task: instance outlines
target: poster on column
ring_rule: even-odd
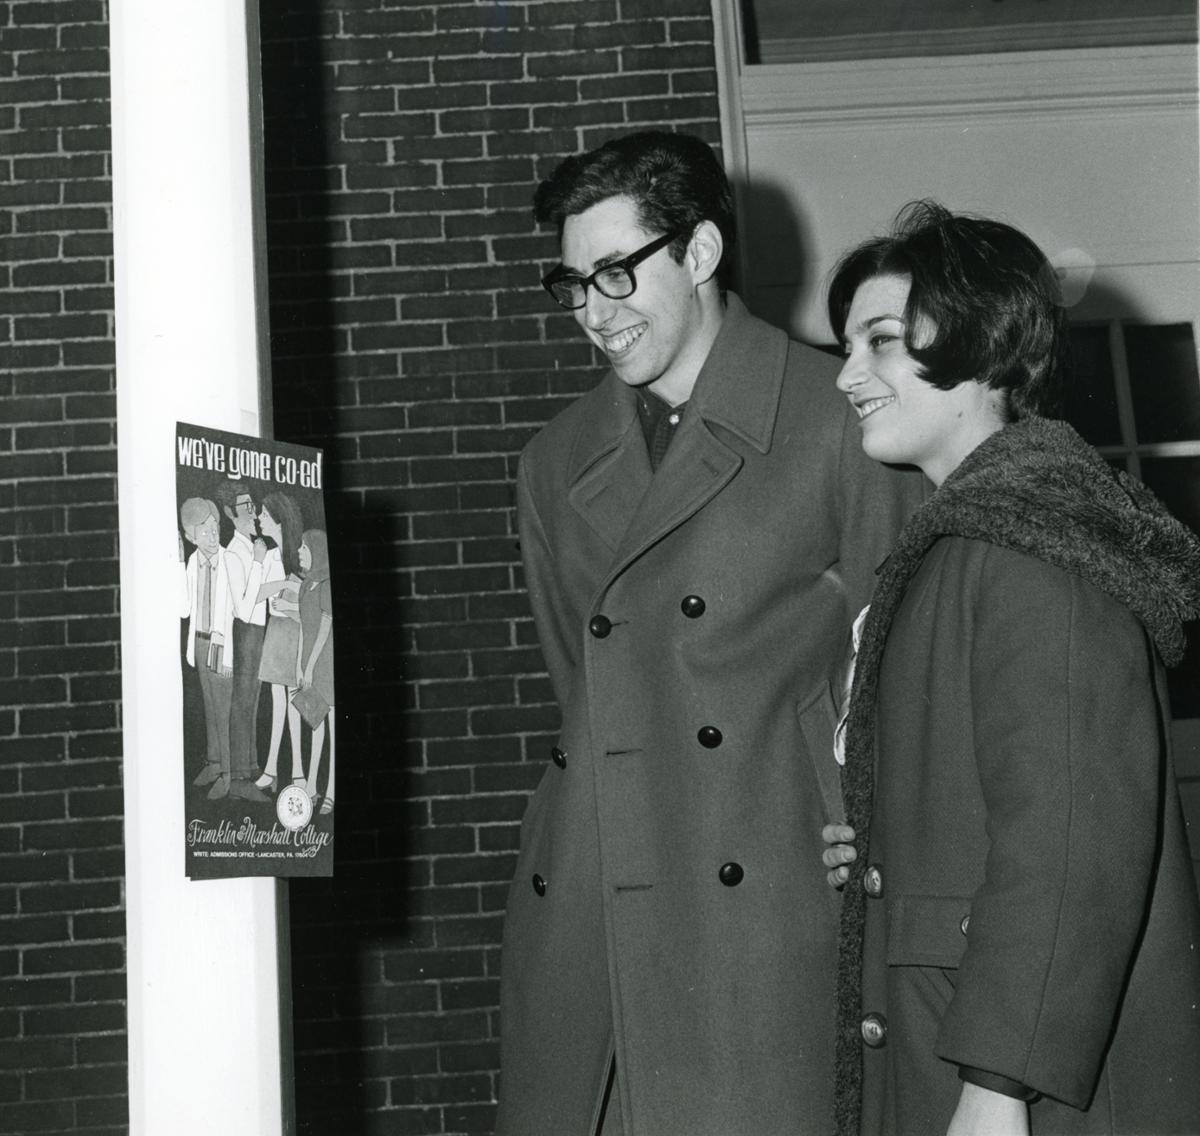
[[[333,870],[335,771],[334,629],[330,559],[322,487],[322,451],[177,422],[175,445],[179,654],[183,685],[183,781],[187,876],[198,879],[244,876],[328,876]]]

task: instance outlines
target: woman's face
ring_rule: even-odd
[[[260,528],[264,535],[269,536],[278,544],[281,539],[281,527],[279,522],[275,520],[266,507],[264,505],[260,511],[259,520]]]
[[[980,442],[1003,425],[1003,394],[968,380],[945,392],[920,378],[920,367],[907,351],[904,340],[907,327],[904,314],[911,283],[907,276],[888,275],[868,278],[856,290],[847,318],[843,339],[845,362],[837,380],[838,389],[847,394],[858,415],[864,453],[879,462],[917,466],[938,486]],[[932,338],[933,328],[916,328],[915,340],[918,346]]]
[[[311,551],[306,543],[302,543],[299,548],[298,553],[300,566],[303,571],[309,570],[312,565],[312,555]]]

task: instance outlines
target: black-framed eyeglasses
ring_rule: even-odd
[[[570,311],[585,307],[587,288],[592,285],[603,295],[612,299],[626,298],[634,293],[637,286],[634,267],[682,235],[682,231],[675,231],[655,239],[624,258],[601,267],[586,277],[570,271],[561,264],[542,278],[542,285],[560,306]]]

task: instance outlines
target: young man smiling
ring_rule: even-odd
[[[864,459],[856,418],[834,386],[838,362],[754,318],[725,284],[726,253],[734,239],[732,196],[721,166],[707,143],[684,134],[633,134],[563,162],[535,194],[535,215],[561,234],[561,262],[542,282],[612,365],[607,377],[545,427],[522,455],[517,481],[521,547],[538,635],[564,721],[524,823],[520,858],[507,910],[502,979],[502,1084],[498,1136],[769,1136],[824,1131],[832,1118],[835,904],[819,870],[821,825],[841,815],[829,675],[900,524],[921,493],[919,483]]]

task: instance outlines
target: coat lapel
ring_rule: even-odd
[[[735,477],[744,460],[737,443],[744,443],[765,454],[770,450],[787,357],[788,335],[752,317],[735,294],[730,293],[724,323],[698,378],[682,424],[657,474],[652,473],[636,409],[636,395],[611,372],[597,392],[597,409],[580,430],[570,459],[568,501],[615,553],[605,585],[634,559],[696,513]]]
[[[714,436],[702,420],[685,415],[684,424],[668,450],[665,460],[649,486],[625,532],[608,575],[609,579],[620,573],[626,565],[693,515],[718,493],[736,474],[743,462],[742,456]]]
[[[567,497],[570,505],[611,549],[616,550],[653,479],[644,439],[637,416],[634,393],[611,373],[598,390],[596,413],[586,418],[579,433],[570,459]]]

